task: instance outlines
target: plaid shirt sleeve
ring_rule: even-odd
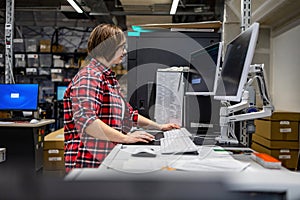
[[[131,119],[135,124],[136,126],[138,119],[138,111],[133,109],[131,105],[127,102],[126,101],[129,110],[130,116],[131,114]]]
[[[88,75],[90,74],[83,74],[82,76],[77,79],[72,88],[71,94],[70,95],[72,99],[72,111],[74,120],[76,121],[75,126],[79,133],[83,133],[86,127],[91,124],[94,120],[98,118],[96,114],[96,108],[97,102],[99,106],[99,102],[96,101],[97,92],[98,94],[100,88],[98,86],[99,79],[96,79],[99,77],[95,76],[92,77]]]

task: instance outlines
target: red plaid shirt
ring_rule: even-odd
[[[82,168],[86,167],[93,168],[97,168],[116,144],[115,142],[97,139],[89,135],[85,132],[86,127],[91,124],[94,120],[99,119],[111,127],[126,134],[132,127],[138,118],[137,111],[133,111],[132,107],[127,102],[125,105],[124,119],[122,121],[122,104],[123,98],[120,92],[120,87],[115,75],[110,69],[105,67],[95,59],[92,59],[89,64],[78,72],[72,80],[67,89],[64,95],[64,130],[65,144],[64,151],[66,172],[68,172],[73,168]]]

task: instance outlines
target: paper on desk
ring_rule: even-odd
[[[212,146],[201,146],[198,151],[199,152],[199,156],[195,159],[189,160],[177,160],[176,162],[170,163],[169,164],[171,167],[182,170],[193,171],[241,171],[245,169],[249,166],[250,166],[250,163],[245,162],[241,162],[235,159],[226,151],[215,151],[216,149],[218,150],[222,150],[223,148],[215,146],[211,147]]]
[[[123,170],[127,170],[137,172],[151,172],[155,171],[160,170],[165,166],[166,162],[162,160],[157,159],[145,158],[134,158],[128,160],[123,163]]]
[[[217,158],[208,158],[202,159],[184,160],[186,161],[179,160],[171,164],[171,167],[182,170],[193,171],[241,171],[245,169],[249,166],[250,166],[250,163],[244,163],[229,157],[219,157]]]

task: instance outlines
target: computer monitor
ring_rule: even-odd
[[[64,96],[65,91],[67,88],[67,86],[57,86],[57,87],[56,95],[57,101],[62,101]]]
[[[38,108],[38,99],[39,85],[37,84],[0,84],[0,89],[1,93],[0,98],[0,110],[19,111],[36,111]]]
[[[213,44],[195,52],[191,53],[190,60],[190,70],[188,76],[188,83],[186,95],[214,95],[216,91],[217,80],[220,67],[222,50],[222,42],[217,43]]]
[[[218,100],[231,101],[239,102],[241,99],[243,88],[247,80],[248,72],[251,64],[255,49],[257,41],[259,30],[259,23],[253,23],[248,29],[241,33],[227,45],[221,72],[220,76],[218,80],[217,89],[214,98]]]

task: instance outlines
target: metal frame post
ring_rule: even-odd
[[[13,42],[14,22],[14,0],[6,0],[6,14],[5,33],[5,83],[13,83]]]
[[[246,30],[251,24],[251,0],[241,0],[241,27],[242,31]]]
[[[251,8],[251,0],[241,0],[241,31],[245,31],[251,24],[251,13],[252,15]],[[247,127],[247,122],[245,121],[241,121],[240,124],[240,139],[240,143],[248,147],[251,136],[248,135],[246,125]],[[252,90],[254,90],[253,86],[251,86]],[[252,95],[255,95],[255,93],[253,94],[252,92]],[[253,99],[253,98],[254,97],[250,98]]]

